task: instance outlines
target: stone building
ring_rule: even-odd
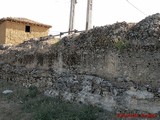
[[[50,28],[52,27],[49,25],[44,24],[31,20],[24,18],[16,18],[6,17],[8,18],[4,18],[0,19],[0,44],[11,44],[16,45],[23,42],[23,41],[28,40],[32,38],[43,37],[43,36],[47,36],[49,31],[49,27]]]

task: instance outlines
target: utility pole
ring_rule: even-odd
[[[88,0],[87,9],[86,23],[86,31],[87,31],[92,28],[92,12],[93,0]]]
[[[75,9],[75,5],[77,2],[77,0],[71,0],[70,10],[70,14],[69,25],[69,29],[68,34],[71,34],[71,30],[72,32],[74,27],[74,23]]]

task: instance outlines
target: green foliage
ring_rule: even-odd
[[[43,96],[35,100],[31,99],[24,103],[24,109],[29,112],[32,112],[34,117],[34,120],[69,120],[96,120],[97,116],[98,118],[98,113],[102,112],[102,109],[96,107],[84,105],[77,104],[75,103],[71,103],[60,100],[57,98],[51,98]]]
[[[128,42],[120,40],[119,40],[115,42],[114,41],[114,45],[117,49],[121,50],[129,47],[130,46]]]
[[[28,94],[28,96],[32,98],[37,96],[38,92],[38,90],[36,86],[31,86],[27,89],[29,89]]]

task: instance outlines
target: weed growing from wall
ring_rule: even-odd
[[[115,42],[114,41],[114,46],[119,50],[126,49],[124,48],[129,48],[130,46],[129,42],[127,41],[119,40]]]

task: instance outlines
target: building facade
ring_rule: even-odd
[[[35,22],[35,21],[24,18],[12,18],[8,17],[10,18],[4,18],[0,19],[0,44],[11,44],[16,45],[32,38],[35,38],[47,36],[49,31],[50,30],[48,29],[52,27],[49,25],[44,24],[37,22]]]

